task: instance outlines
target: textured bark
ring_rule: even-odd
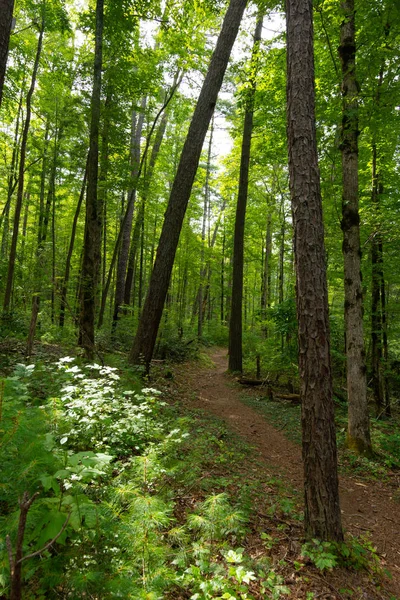
[[[12,19],[14,4],[14,0],[0,0],[0,108],[1,108],[6,69],[10,36],[12,28]]]
[[[302,440],[304,469],[305,515],[305,534],[307,538],[318,538],[324,540],[343,540],[339,502],[336,441],[330,355],[330,344],[322,204],[316,142],[313,43],[312,0],[287,0],[287,118],[290,184],[294,233],[298,327],[300,390],[302,405]]]
[[[95,346],[95,304],[99,280],[101,260],[101,246],[102,212],[98,197],[99,145],[99,127],[101,107],[102,55],[103,38],[104,0],[96,0],[96,22],[93,85],[91,101],[91,116],[89,153],[87,167],[87,190],[84,246],[81,281],[81,301],[80,332],[79,336],[87,358],[93,358]]]
[[[229,370],[236,372],[242,372],[242,340],[243,286],[244,254],[244,237],[248,190],[252,131],[253,131],[253,117],[259,45],[261,40],[263,18],[261,15],[257,21],[254,37],[254,42],[250,69],[251,69],[248,94],[246,99],[243,132],[238,193],[236,211],[233,250],[233,264],[231,309],[229,331]]]
[[[166,212],[154,266],[145,303],[130,356],[131,362],[136,363],[143,359],[148,368],[152,357],[166,296],[182,225],[206,134],[215,106],[233,45],[236,38],[247,0],[231,0],[224,21],[196,107],[181,156]]]
[[[356,77],[356,53],[354,0],[344,0],[342,4],[343,20],[341,24],[339,54],[341,62],[343,80],[342,85],[342,119],[341,142],[343,182],[342,209],[343,252],[344,262],[345,322],[348,402],[348,421],[347,446],[360,454],[370,455],[372,451],[369,427],[369,422],[363,329],[363,309],[361,263],[361,256],[358,197],[358,101],[359,89]]]
[[[10,308],[12,290],[14,275],[17,245],[20,221],[23,200],[24,184],[24,179],[26,156],[28,136],[30,127],[32,98],[35,90],[37,76],[42,48],[45,23],[43,17],[42,19],[34,64],[31,79],[30,87],[28,91],[26,103],[26,116],[22,136],[20,154],[18,186],[16,203],[14,216],[13,229],[8,268],[6,288],[5,293],[3,307],[4,312],[8,312]]]

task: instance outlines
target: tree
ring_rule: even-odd
[[[0,109],[2,103],[3,89],[5,77],[8,53],[10,34],[11,36],[12,22],[12,18],[14,6],[14,0],[0,0]]]
[[[18,239],[20,220],[23,201],[24,187],[24,180],[27,144],[32,112],[32,100],[36,85],[37,76],[42,49],[45,24],[45,5],[41,6],[42,16],[38,39],[35,59],[32,73],[30,87],[27,95],[26,106],[26,113],[22,136],[20,152],[19,167],[18,185],[16,205],[15,209],[13,231],[8,266],[7,279],[3,307],[4,312],[8,312],[10,308],[13,283]]]
[[[87,186],[85,232],[81,285],[82,289],[80,327],[80,336],[81,342],[87,356],[92,358],[95,344],[95,305],[100,271],[102,220],[102,210],[98,196],[98,186],[99,128],[101,105],[102,58],[104,15],[104,0],[97,0],[96,7],[95,55],[94,60],[93,85],[91,101],[91,116],[89,152],[87,164]]]
[[[259,15],[256,24],[250,70],[249,88],[245,90],[245,109],[241,155],[239,186],[236,211],[233,256],[232,292],[229,335],[229,367],[230,371],[242,372],[242,338],[243,284],[244,240],[244,236],[250,163],[251,141],[253,129],[253,116],[256,87],[256,79],[259,47],[261,40],[263,16]]]
[[[222,27],[196,107],[181,156],[176,176],[173,185],[165,217],[156,257],[145,302],[134,342],[130,354],[130,361],[136,363],[143,359],[147,368],[149,366],[153,353],[159,325],[168,288],[181,229],[206,133],[212,116],[228,62],[233,44],[236,38],[247,0],[231,0],[224,19]]]
[[[323,221],[316,139],[313,40],[312,0],[287,0],[287,122],[290,186],[294,231],[299,357],[299,367],[301,387],[305,506],[305,533],[307,538],[338,541],[343,540],[338,486],[336,442],[330,356],[330,344]]]
[[[369,427],[369,422],[363,328],[363,306],[361,269],[360,222],[358,203],[358,137],[359,133],[358,104],[359,87],[356,78],[356,60],[355,17],[354,0],[346,0],[342,3],[343,13],[339,51],[341,61],[343,81],[342,85],[343,107],[341,142],[343,181],[342,212],[343,249],[344,265],[345,317],[346,356],[347,364],[348,422],[347,445],[360,454],[371,455],[372,451]]]

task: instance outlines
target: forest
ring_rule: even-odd
[[[0,598],[5,600],[82,599],[250,600],[277,599],[395,600],[400,598],[400,237],[400,3],[396,0],[0,0]]]

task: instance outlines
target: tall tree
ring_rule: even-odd
[[[229,332],[229,367],[230,371],[242,372],[242,328],[243,294],[244,246],[244,237],[249,178],[251,143],[253,128],[253,116],[256,86],[257,65],[262,32],[263,16],[259,15],[256,24],[250,69],[249,87],[246,89],[244,122],[241,155],[240,171],[235,223],[233,254],[233,267],[231,308]]]
[[[247,0],[231,0],[225,16],[223,24],[195,110],[181,156],[171,192],[147,295],[130,355],[131,362],[138,363],[142,358],[148,368],[152,357],[162,314],[182,225],[198,165],[203,144],[222,83],[233,45],[237,35]]]
[[[4,84],[8,53],[10,34],[11,36],[12,22],[12,18],[14,6],[14,0],[0,0],[0,108],[2,103],[3,89]]]
[[[314,58],[313,43],[313,13],[312,0],[286,0],[287,22],[287,122],[290,186],[294,232],[298,328],[299,366],[301,385],[305,508],[305,537],[339,541],[343,539],[338,486],[336,441],[330,355],[330,343],[323,221],[315,126]]]
[[[354,0],[346,0],[342,2],[343,20],[341,24],[339,53],[342,69],[342,118],[341,143],[343,182],[342,207],[342,218],[344,270],[346,354],[347,366],[348,413],[347,445],[360,454],[371,455],[372,451],[369,427],[369,422],[363,329],[363,309],[361,263],[360,226],[358,191],[358,143],[359,129],[358,106],[359,87],[356,77],[356,41]]]
[[[42,16],[34,64],[32,73],[30,86],[27,94],[26,107],[26,114],[23,128],[20,152],[18,183],[17,196],[14,217],[13,230],[9,260],[5,293],[3,305],[4,312],[8,312],[10,308],[15,267],[20,220],[23,201],[24,187],[24,179],[26,158],[28,137],[30,126],[32,111],[32,100],[36,85],[37,76],[42,49],[45,24],[45,6],[42,4]]]
[[[93,85],[91,101],[91,116],[89,153],[87,163],[87,186],[85,232],[82,270],[81,293],[80,340],[87,356],[92,358],[95,344],[95,303],[99,281],[101,257],[102,209],[100,205],[98,196],[99,146],[99,127],[101,107],[102,57],[104,17],[104,0],[97,0],[96,7],[95,51],[94,60]]]

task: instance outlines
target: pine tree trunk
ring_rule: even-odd
[[[30,87],[27,95],[26,106],[26,116],[22,136],[20,154],[18,186],[13,226],[13,231],[10,251],[6,286],[3,307],[4,312],[9,312],[11,299],[14,275],[18,237],[24,190],[24,176],[28,136],[30,127],[32,104],[32,98],[35,90],[36,82],[42,48],[45,23],[43,15],[40,29],[35,59],[32,74]]]
[[[104,0],[97,0],[96,7],[95,55],[94,62],[93,86],[91,102],[91,116],[89,153],[87,165],[87,190],[84,247],[81,280],[81,301],[80,332],[79,336],[87,358],[93,358],[95,346],[95,304],[99,282],[101,259],[101,245],[102,213],[98,198],[99,142],[99,127],[101,107],[102,54],[103,38]]]
[[[242,372],[242,344],[243,284],[244,256],[244,236],[250,162],[251,142],[253,127],[253,119],[254,101],[256,89],[256,78],[259,47],[261,39],[263,19],[261,15],[257,21],[254,37],[254,42],[250,70],[250,86],[245,103],[245,111],[242,144],[238,196],[237,200],[234,237],[231,310],[229,332],[229,370],[235,372]],[[245,316],[247,314],[245,305]]]
[[[209,124],[213,114],[218,95],[229,59],[233,44],[236,38],[247,0],[231,0],[224,21],[196,107],[181,156],[168,205],[147,295],[136,336],[130,354],[130,362],[137,363],[143,359],[148,368],[153,353],[173,265],[182,225],[197,169],[203,144]]]
[[[14,0],[0,0],[0,109],[1,107],[7,62],[9,43],[12,27],[14,3]]]
[[[287,16],[287,117],[290,187],[292,206],[296,275],[299,357],[299,371],[301,383],[305,508],[305,534],[308,539],[316,538],[326,540],[339,541],[343,540],[338,486],[336,441],[330,355],[330,343],[323,221],[315,126],[315,109],[312,0],[286,0]]]
[[[342,86],[343,106],[341,141],[343,184],[342,209],[342,218],[344,269],[345,317],[348,404],[348,419],[347,446],[359,454],[371,455],[372,451],[369,424],[363,326],[363,308],[361,267],[360,222],[358,204],[358,104],[359,87],[356,78],[356,53],[354,0],[344,0],[342,4],[343,20],[341,24],[339,53],[341,61],[343,80]]]

